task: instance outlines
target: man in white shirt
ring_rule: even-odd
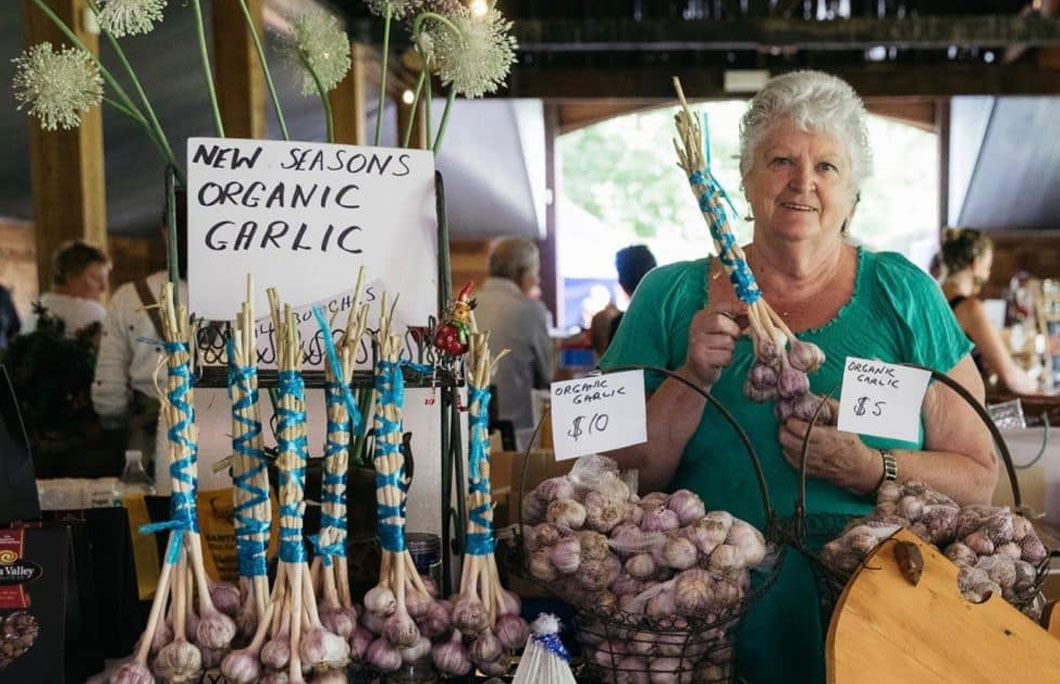
[[[493,378],[498,416],[501,420],[511,420],[517,433],[533,426],[532,389],[547,388],[552,378],[552,342],[548,334],[549,313],[542,303],[529,295],[536,292],[540,281],[540,266],[538,248],[528,240],[511,238],[500,240],[492,246],[489,258],[489,277],[476,294],[475,319],[480,331],[491,331],[491,347],[497,352],[508,348],[510,355],[499,362]]]
[[[104,321],[92,390],[93,405],[104,426],[111,429],[127,427],[130,431],[128,448],[141,450],[146,465],[155,459],[160,405],[155,387],[155,374],[164,355],[158,308],[151,308],[157,303],[168,276],[166,271],[158,271],[140,280],[124,284],[116,290],[110,300]],[[186,226],[183,197],[178,197],[178,271],[180,276],[179,299],[183,305],[187,303],[186,266]],[[165,388],[167,373],[164,367],[158,373],[160,387]]]
[[[106,309],[100,300],[109,287],[108,279],[111,266],[106,254],[98,248],[80,241],[71,241],[58,248],[53,258],[53,288],[41,296],[39,303],[48,316],[62,320],[66,337],[73,337],[90,326],[105,319]],[[39,315],[36,309],[28,315],[23,333],[36,331]]]

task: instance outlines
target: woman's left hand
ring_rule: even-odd
[[[869,447],[855,434],[839,431],[836,427],[815,425],[809,437],[806,470],[807,476],[823,479],[858,494],[867,494],[874,491],[883,474],[883,464],[879,452]],[[784,457],[797,472],[800,467],[803,443],[810,423],[794,418],[790,418],[780,426],[779,437]]]

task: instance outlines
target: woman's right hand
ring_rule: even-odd
[[[744,331],[738,321],[748,315],[748,306],[740,302],[726,302],[712,300],[707,308],[696,313],[692,320],[689,331],[688,350],[685,363],[678,371],[685,377],[705,388],[713,384],[719,377],[723,369],[731,364],[736,341]]]

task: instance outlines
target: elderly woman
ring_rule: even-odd
[[[943,234],[941,250],[941,262],[944,269],[943,292],[960,325],[974,345],[973,358],[981,372],[997,374],[1004,387],[1018,394],[1033,394],[1038,391],[1038,384],[1013,361],[1000,336],[990,321],[985,308],[978,296],[983,286],[989,279],[993,258],[993,245],[989,237],[979,231],[968,229],[947,229]]]
[[[753,100],[741,123],[741,175],[754,220],[753,242],[744,248],[764,296],[800,339],[817,344],[827,355],[827,363],[811,377],[812,391],[825,395],[840,382],[846,356],[916,363],[940,370],[982,397],[984,388],[969,355],[970,346],[933,281],[899,254],[870,252],[843,241],[871,162],[863,104],[846,82],[819,72],[802,71],[773,78]],[[779,424],[770,405],[751,403],[741,389],[753,358],[752,345],[737,322],[746,312],[717,260],[708,258],[657,268],[643,280],[601,367],[638,363],[669,368],[719,398],[753,439],[778,515],[790,516],[796,496],[798,452],[809,425],[793,418]],[[807,505],[810,512],[866,513],[889,465],[896,468],[898,480],[920,480],[964,503],[988,501],[998,474],[989,434],[966,404],[950,391],[933,385],[923,404],[921,438],[912,443],[865,437],[822,426],[811,431],[808,461]],[[757,484],[747,456],[726,421],[680,381],[649,379],[648,442],[615,453],[622,465],[638,468],[643,490],[689,488],[701,494],[710,509],[725,509],[761,527],[765,523]],[[787,554],[779,580],[743,620],[737,642],[737,669],[750,682],[824,682],[822,626],[810,568],[797,554]]]

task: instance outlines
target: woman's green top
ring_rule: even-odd
[[[811,391],[822,396],[838,388],[847,356],[894,362],[911,362],[948,373],[969,351],[971,346],[934,281],[899,253],[875,253],[859,248],[855,287],[850,301],[826,325],[797,335],[819,346],[828,357],[823,367],[810,376]],[[807,562],[792,551],[786,554],[779,579],[743,620],[737,634],[737,669],[752,684],[824,682],[822,619],[813,578]],[[602,369],[632,363],[676,369],[685,363],[691,319],[707,305],[706,277],[710,258],[657,267],[639,285],[614,339],[600,363]],[[709,509],[725,510],[764,529],[765,518],[761,494],[749,457],[728,421],[709,406],[682,456],[671,489],[688,488],[700,494]],[[797,472],[784,460],[778,440],[779,426],[771,403],[757,404],[744,397],[743,384],[753,360],[752,344],[746,336],[737,342],[732,363],[710,390],[749,435],[762,467],[772,505],[780,518],[791,516],[797,496]],[[872,506],[872,498],[863,498],[821,480],[810,479],[807,484],[807,511],[864,515]],[[921,449],[923,426],[917,443],[863,437],[865,443],[877,448]],[[647,390],[654,390],[664,378],[646,374]]]

